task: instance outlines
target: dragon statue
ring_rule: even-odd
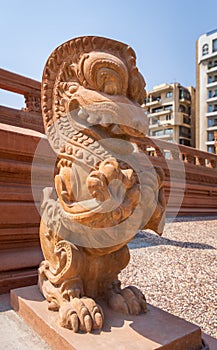
[[[146,311],[146,301],[142,292],[134,286],[122,288],[117,274],[128,265],[130,256],[127,244],[136,234],[139,229],[149,228],[161,234],[164,226],[165,206],[162,169],[153,167],[146,155],[141,151],[133,140],[138,140],[146,135],[148,128],[148,119],[142,106],[145,96],[145,81],[136,66],[136,57],[132,48],[125,44],[106,38],[91,36],[85,36],[68,41],[57,48],[50,56],[45,66],[42,81],[42,110],[45,129],[50,144],[57,156],[57,169],[55,177],[55,185],[44,189],[43,193],[40,238],[44,258],[39,269],[39,287],[47,301],[49,310],[58,311],[61,326],[69,328],[76,332],[80,331],[87,332],[102,328],[104,317],[102,308],[98,300],[104,299],[113,310],[130,314],[138,314]]]

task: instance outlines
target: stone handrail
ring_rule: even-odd
[[[41,105],[40,100],[41,90],[41,86],[40,82],[6,70],[2,69],[0,69],[0,88],[8,91],[23,95],[25,98],[25,102],[26,106],[25,111],[30,112],[41,113]]]
[[[175,145],[172,143],[157,139],[148,137],[146,137],[138,141],[135,138],[134,142],[136,142],[141,150],[146,154],[153,157],[157,157],[174,161],[182,161],[186,164],[188,164],[210,168],[217,168],[217,155],[207,152],[201,151],[197,149],[189,147],[182,145]]]
[[[0,68],[0,87],[1,89],[16,93],[24,96],[25,100],[25,108],[19,109],[9,108],[5,106],[0,106],[0,123],[31,129],[37,131],[44,133],[44,128],[41,113],[41,84],[37,81]]]

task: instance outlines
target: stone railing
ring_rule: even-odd
[[[134,140],[134,142],[138,143],[139,147],[143,152],[151,157],[156,157],[174,161],[181,161],[187,164],[211,168],[217,168],[217,155],[182,145],[176,145],[162,140],[146,137],[140,141]]]
[[[34,80],[8,71],[0,68],[0,88],[5,90],[19,94],[24,96],[25,100],[25,108],[21,109],[21,110],[10,108],[4,106],[0,106],[0,123],[22,127],[42,132],[44,132],[43,122],[41,116],[41,86],[40,82]]]
[[[167,210],[167,215],[170,216],[177,215],[192,216],[217,215],[217,155],[181,145],[174,144],[154,138],[145,137],[145,138],[139,141],[135,140],[131,140],[137,143],[140,150],[146,154],[153,165],[161,167],[163,169],[165,178],[164,185],[166,197],[168,201]]]

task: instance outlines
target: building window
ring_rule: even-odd
[[[184,105],[180,104],[179,109],[179,111],[184,113],[185,111],[186,113],[186,109]]]
[[[157,101],[161,102],[159,101],[161,101],[161,96],[160,95],[156,97],[152,96],[152,102]]]
[[[179,99],[185,99],[190,101],[191,100],[191,96],[189,91],[186,89],[180,89],[179,92]]]
[[[212,43],[212,47],[214,53],[215,52],[217,51],[217,39],[214,39]]]
[[[207,146],[207,151],[211,153],[215,153],[214,146]]]
[[[171,115],[166,115],[166,119],[167,121],[171,120]]]
[[[171,91],[170,91],[166,93],[166,98],[171,98],[173,96],[173,92]]]
[[[154,136],[163,136],[164,134],[164,130],[158,130],[156,131],[155,131],[151,134]]]
[[[191,129],[183,126],[180,126],[179,128],[179,132],[180,136],[188,138],[192,137],[191,136]]]
[[[173,106],[171,105],[167,105],[169,106],[165,106],[164,110],[168,110],[172,111],[173,110]]]
[[[191,146],[190,141],[189,140],[181,139],[180,139],[179,143],[186,146]]]
[[[163,110],[163,108],[161,107],[159,108],[153,108],[151,111],[151,113],[156,113],[164,111]]]
[[[169,129],[165,129],[165,135],[172,135],[173,133],[173,129],[171,128],[167,128]]]
[[[202,55],[204,55],[208,54],[209,49],[208,44],[204,44],[202,48]]]
[[[209,90],[208,93],[208,98],[212,98],[217,97],[217,90]]]
[[[212,105],[208,105],[208,113],[212,112],[213,110]]]
[[[208,76],[208,84],[212,83],[213,81],[212,77],[210,76]]]
[[[190,125],[191,123],[191,118],[189,117],[184,116],[183,119],[183,123],[186,124]]]
[[[209,61],[208,64],[208,69],[210,69],[214,66],[212,66],[212,61]]]
[[[217,125],[217,118],[211,119],[213,118],[209,118],[208,121],[208,127],[216,127]]]
[[[208,137],[208,141],[214,141],[214,132],[208,132],[207,139]]]
[[[151,124],[154,125],[158,124],[158,119],[152,118]]]

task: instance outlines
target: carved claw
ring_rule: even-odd
[[[144,295],[137,287],[133,286],[129,286],[126,288],[124,289],[130,289],[134,294],[136,298],[140,305],[141,309],[141,311],[146,312],[147,310],[147,306],[146,299]]]
[[[69,302],[64,302],[61,306],[59,310],[60,324],[63,327],[71,329],[75,332],[78,332],[79,328],[79,320],[77,314],[75,310]]]
[[[108,301],[109,306],[115,311],[124,313],[125,314],[129,314],[129,312],[127,304],[125,300],[121,294],[117,293],[113,293],[110,297]]]
[[[77,332],[80,330],[84,332],[90,332],[95,329],[101,329],[103,324],[104,318],[103,312],[100,306],[96,304],[94,300],[89,298],[84,297],[80,299],[78,298],[74,298],[69,302],[64,302],[61,306],[59,311],[60,321],[60,325],[73,330],[73,332]]]
[[[121,290],[117,293],[118,292],[113,292],[110,296],[108,301],[109,305],[114,311],[121,312],[126,314],[137,315],[142,312],[146,312],[147,310],[145,297],[141,291],[132,285]]]

